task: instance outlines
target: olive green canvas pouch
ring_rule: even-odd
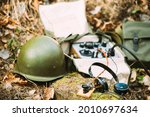
[[[143,61],[144,62],[150,62],[150,22],[143,22],[137,21],[133,22],[129,21],[123,24],[123,45],[132,52],[135,56],[139,58],[139,60]],[[128,52],[124,50],[124,52],[126,55],[129,61],[133,61],[135,60]]]

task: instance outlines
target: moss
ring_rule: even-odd
[[[77,96],[77,93],[80,88],[81,88],[82,84],[89,83],[87,82],[92,82],[93,79],[91,78],[83,78],[79,73],[73,72],[74,73],[70,73],[62,78],[63,79],[60,79],[53,83],[52,86],[53,86],[55,90],[55,93],[56,99],[64,100],[63,99],[69,100],[73,100],[84,99],[84,98]]]
[[[93,82],[93,79],[91,78],[83,78],[79,73],[73,72],[75,73],[71,73],[53,83],[52,86],[54,87],[55,91],[55,95],[57,100],[87,100],[87,98],[82,98],[84,97],[77,96],[77,92],[78,92],[82,85],[83,84],[90,83],[88,82]],[[121,98],[117,95],[113,93],[103,93],[95,92],[97,93],[93,93],[91,97],[90,96],[89,100],[116,100]]]
[[[120,96],[112,92],[109,92],[105,93],[93,93],[91,97],[92,100],[118,100],[122,99]]]

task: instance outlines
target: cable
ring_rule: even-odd
[[[103,32],[99,30],[98,29],[95,33],[95,35],[99,36],[97,37],[102,36],[106,38],[111,41],[112,41],[111,37],[106,34]]]
[[[113,59],[112,57],[109,58],[112,60],[116,67],[116,75],[118,71],[118,67],[116,63]]]
[[[106,54],[106,52],[99,48],[98,47],[97,51],[100,52],[105,56],[107,65],[108,67],[109,61],[108,63],[108,58]],[[101,73],[100,72],[96,78],[100,77],[100,76],[103,72],[104,74],[105,68]]]
[[[124,46],[120,44],[117,44],[113,46],[112,49],[113,49],[118,46],[124,49],[134,57],[137,61],[138,62],[139,62],[149,77],[150,75],[150,73],[149,73],[147,68],[146,67],[134,54]]]
[[[116,75],[118,71],[118,67],[116,63],[112,57],[109,55],[111,54],[107,55],[107,57],[109,57],[111,59],[114,64],[116,68]],[[105,51],[108,53],[108,51],[106,49]]]

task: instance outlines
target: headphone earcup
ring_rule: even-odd
[[[102,92],[105,92],[109,90],[108,85],[105,79],[106,78],[100,77],[94,80],[96,81],[94,82],[96,89],[96,91],[104,93]]]

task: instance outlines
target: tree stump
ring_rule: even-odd
[[[53,86],[55,90],[55,96],[56,100],[117,100],[122,98],[113,92],[102,93],[98,92],[94,92],[91,96],[90,98],[85,98],[77,95],[78,91],[80,90],[82,85],[90,82],[93,82],[93,78],[86,78],[82,77],[79,73],[73,72],[75,73],[71,73],[56,81],[52,84],[52,88]]]

